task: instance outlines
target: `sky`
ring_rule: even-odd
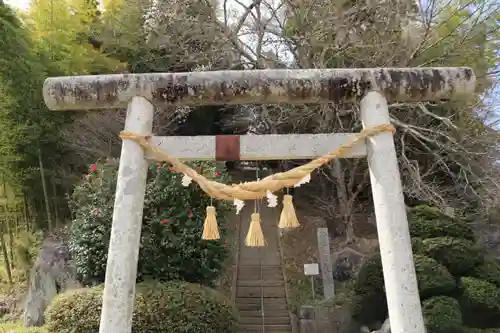
[[[4,3],[6,3],[14,7],[24,10],[28,8],[30,0],[4,0]]]

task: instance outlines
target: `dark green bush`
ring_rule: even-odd
[[[455,280],[445,267],[434,260],[434,259],[420,255],[414,255],[414,260],[415,266],[421,298],[423,299],[434,296],[447,294],[456,289],[456,285]]]
[[[473,327],[482,328],[499,327],[500,323],[500,289],[490,282],[470,277],[462,277],[460,280],[460,288],[461,292],[460,303],[464,317],[464,322],[466,326]]]
[[[227,299],[212,289],[195,284],[176,281],[170,281],[165,283],[156,283],[152,282],[142,283],[137,286],[134,309],[132,333],[232,333],[236,331],[237,316],[231,301]],[[74,291],[58,296],[46,311],[46,326],[49,333],[81,333],[98,332],[100,319],[102,300],[102,286]]]
[[[453,298],[444,296],[438,296],[429,299],[423,302],[422,307],[426,327],[428,333],[457,333],[462,327],[462,316],[459,304],[457,300]]]
[[[412,237],[427,238],[444,237],[448,236],[449,237],[463,238],[473,241],[475,240],[473,231],[465,222],[459,219],[453,218],[441,212],[434,208],[425,205],[421,205],[412,208],[408,214],[410,233]]]
[[[418,237],[412,237],[411,241],[413,254],[418,254],[422,253],[423,249],[423,239],[422,239]]]
[[[422,298],[427,298],[436,295],[448,293],[456,289],[456,284],[454,279],[445,267],[433,259],[422,255],[414,255],[414,259],[420,293]],[[382,265],[380,255],[376,255],[368,260],[361,268],[354,289],[357,294],[362,295],[370,295],[379,292],[384,292],[384,285]]]
[[[453,276],[463,276],[472,270],[475,266],[480,264],[484,259],[484,252],[481,248],[471,241],[463,239],[448,237],[438,237],[434,238],[424,239],[422,243],[422,253],[434,259],[439,263],[445,266]]]
[[[476,328],[463,327],[460,331],[456,332],[459,333],[486,333],[485,330],[480,329]],[[490,332],[493,333],[495,332]]]
[[[479,279],[487,281],[494,284],[498,287],[500,287],[500,264],[497,259],[493,258],[487,258],[483,263],[475,267],[470,274],[470,276],[475,277]]]
[[[138,282],[145,279],[166,280],[173,280],[177,279],[208,284],[220,275],[229,253],[225,245],[226,232],[224,225],[228,205],[220,201],[213,201],[217,209],[219,227],[223,235],[221,241],[205,241],[201,239],[202,229],[207,207],[210,203],[210,199],[197,185],[193,184],[186,188],[181,183],[182,176],[175,173],[169,167],[153,164],[149,171],[145,199],[138,269]],[[76,187],[70,203],[74,218],[71,229],[70,247],[80,281],[86,285],[95,285],[104,281],[115,193],[117,166],[114,162],[93,166],[94,170],[85,181]],[[228,178],[222,170],[217,172],[211,163],[197,163],[200,172],[223,182]]]
[[[45,313],[46,328],[49,332],[56,333],[68,333],[99,332],[99,319],[102,307],[102,298],[103,286],[96,286],[98,287],[73,290],[63,294],[60,294],[54,298]]]
[[[357,280],[354,289],[357,294],[370,294],[374,292],[384,292],[384,285],[383,272],[382,267],[381,258],[379,254],[372,257],[365,262],[359,271]]]
[[[367,291],[363,293],[359,293],[355,294],[351,304],[352,304],[352,317],[358,322],[366,324],[377,322],[383,322],[387,318],[388,314],[387,302],[385,293],[380,291]]]

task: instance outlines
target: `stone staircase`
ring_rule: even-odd
[[[292,333],[290,314],[288,310],[284,278],[282,269],[277,226],[280,212],[280,208],[272,208],[264,207],[268,204],[264,202],[260,205],[261,224],[267,243],[266,247],[259,248],[247,247],[244,242],[250,223],[250,216],[254,209],[253,202],[246,202],[246,205],[240,213],[239,244],[237,263],[236,290],[234,294],[236,306],[240,313],[240,323],[238,333]]]

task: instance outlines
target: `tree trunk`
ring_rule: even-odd
[[[53,203],[55,218],[55,224],[56,230],[59,226],[59,214],[58,199],[56,185],[54,177],[53,176],[51,180],[52,185],[53,195]]]
[[[341,161],[338,159],[332,159],[332,175],[336,181],[337,185],[337,189],[336,190],[339,208],[339,214],[341,218],[342,222],[345,226],[345,240],[347,244],[351,243],[354,238],[354,230],[352,222],[353,221],[350,215],[349,206],[349,200],[343,172],[342,167]]]
[[[46,213],[48,225],[48,227],[49,233],[53,228],[52,217],[50,209],[49,201],[46,182],[43,165],[41,149],[39,147],[39,166],[42,185],[45,203]]]
[[[30,230],[30,219],[28,203],[25,192],[23,192],[23,217],[26,227],[26,231],[29,232]]]
[[[0,244],[2,251],[4,259],[6,272],[7,274],[9,285],[11,285],[11,287],[13,283],[12,278],[11,267],[10,265],[8,253],[4,237],[5,227],[5,221],[4,221],[1,228],[0,233]]]
[[[14,240],[13,221],[9,213],[6,216],[6,226],[8,235],[9,243],[10,263],[12,268],[16,267],[15,266],[14,261]]]

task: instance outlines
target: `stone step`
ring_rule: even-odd
[[[291,325],[265,325],[264,328],[260,325],[239,325],[238,333],[264,333],[262,332],[268,333],[290,333],[292,332],[291,327]]]
[[[261,273],[263,280],[283,280],[283,272],[281,266],[262,266],[262,273],[261,270],[261,266],[256,265],[256,266],[249,265],[247,266],[239,266],[238,273],[238,280],[254,280],[261,279]]]
[[[242,266],[261,266],[259,265],[268,266],[279,266],[281,263],[281,259],[278,257],[272,257],[270,256],[266,258],[239,258],[239,264]]]
[[[235,301],[236,306],[239,311],[259,311],[262,309],[261,304],[262,300],[259,298],[239,298],[237,297]],[[287,310],[287,303],[285,298],[263,298],[264,311]]]
[[[241,248],[240,255],[240,257],[251,258],[264,258],[270,256],[279,257],[278,247],[274,248],[271,252],[270,249],[267,244],[266,247],[261,248],[255,247],[250,247],[246,246],[243,248]]]
[[[285,317],[289,318],[289,314],[288,310],[275,310],[271,311],[265,312],[265,318]],[[256,310],[252,310],[254,311],[239,311],[239,314],[241,318],[249,318],[256,317],[261,318],[262,316],[262,311]]]
[[[282,280],[259,280],[261,279],[255,280],[241,280],[241,279],[236,282],[237,287],[262,287],[260,286],[267,287],[280,287],[280,286],[284,287],[284,281]]]
[[[240,287],[242,286],[236,288],[236,297],[254,297],[258,298],[262,297],[267,298],[285,298],[286,296],[284,286],[272,287],[259,287],[261,286],[253,287]]]
[[[265,316],[264,321],[265,325],[289,325],[290,323],[290,317],[269,317]],[[240,317],[240,325],[262,325],[262,317]]]

